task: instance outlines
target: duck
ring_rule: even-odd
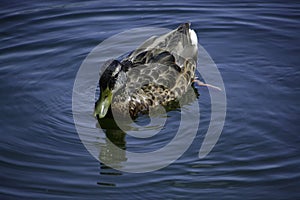
[[[100,95],[95,104],[94,111],[94,116],[98,119],[104,118],[111,115],[112,111],[122,116],[129,114],[131,118],[136,118],[139,114],[149,113],[149,110],[160,105],[166,107],[171,106],[186,94],[187,90],[195,80],[195,71],[197,66],[198,50],[198,40],[196,32],[192,29],[190,23],[182,23],[174,30],[159,36],[152,36],[139,46],[136,50],[132,51],[129,55],[120,60],[116,59],[112,59],[105,62],[102,67],[104,70],[99,80]]]

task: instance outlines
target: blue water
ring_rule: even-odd
[[[300,124],[300,75],[299,71],[300,59],[300,4],[295,1],[253,1],[246,3],[242,1],[194,1],[188,0],[183,2],[177,1],[100,1],[68,2],[52,1],[48,3],[33,1],[2,1],[0,13],[0,87],[1,167],[0,199],[188,199],[296,199],[300,197],[299,187],[300,183]],[[206,88],[197,88],[200,94],[201,122],[196,138],[186,152],[176,161],[167,167],[154,172],[133,174],[116,170],[102,164],[90,154],[80,140],[74,125],[72,110],[72,91],[77,72],[84,59],[95,46],[112,35],[134,28],[148,26],[175,29],[181,22],[192,21],[192,27],[198,34],[199,42],[213,58],[223,78],[227,96],[227,114],[222,135],[210,154],[203,159],[198,159],[198,152],[209,123],[209,94]],[[134,140],[126,137],[119,145],[134,150],[133,144],[147,145],[148,150],[154,150],[167,143],[165,136],[161,142],[157,137],[152,140]],[[170,134],[177,126],[178,110],[170,113],[174,120],[169,122]]]

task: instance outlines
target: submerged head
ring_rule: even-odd
[[[100,90],[100,96],[96,103],[95,102],[94,116],[97,117],[101,118],[105,117],[112,102],[113,96],[124,84],[124,80],[125,74],[122,70],[122,65],[119,61],[115,60],[109,60],[103,66],[105,70],[101,77],[100,78],[99,84]]]

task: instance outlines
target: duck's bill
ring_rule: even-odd
[[[98,105],[95,105],[99,108],[97,110],[95,109],[94,113],[94,117],[104,118],[106,116],[109,106],[110,105],[106,102],[102,102],[98,103]],[[99,110],[98,112],[96,111]]]
[[[101,94],[99,99],[96,103],[94,113],[94,117],[104,118],[106,115],[111,104],[112,99],[112,95],[111,91],[107,89]]]

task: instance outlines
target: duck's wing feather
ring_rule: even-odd
[[[194,31],[190,29],[190,24],[186,23],[181,25],[176,29],[159,37],[154,36],[145,41],[142,45],[130,54],[125,60],[132,62],[134,66],[134,64],[147,64],[156,61],[168,64],[172,62],[176,64],[180,69],[184,66],[184,62],[186,58],[191,58],[197,61],[197,37]]]
[[[180,74],[173,65],[166,65],[158,63],[150,63],[148,64],[140,65],[133,68],[127,73],[127,82],[125,87],[126,89],[129,93],[133,92],[137,89],[142,88],[142,87],[150,84],[161,85],[167,88],[172,88],[175,86],[177,78]]]

